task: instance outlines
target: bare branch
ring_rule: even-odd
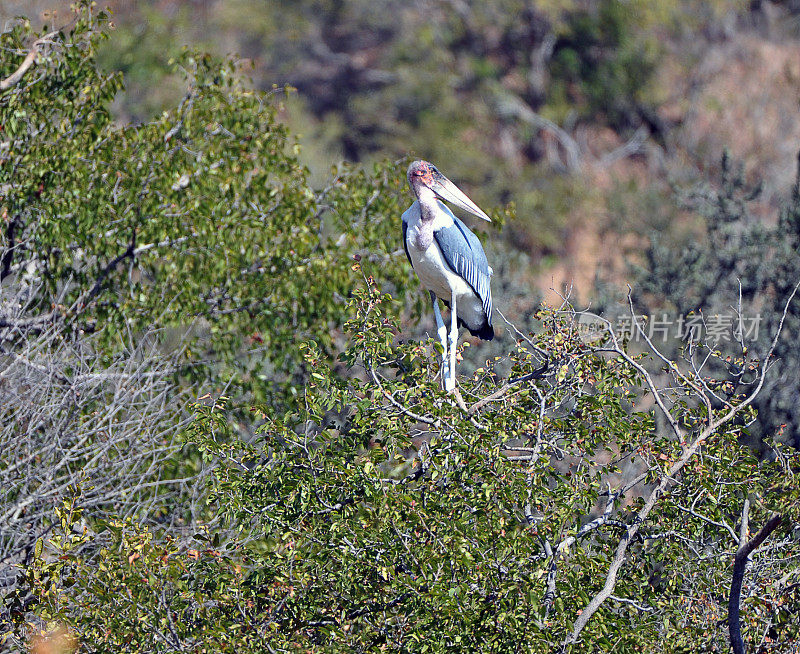
[[[698,513],[691,508],[678,505],[675,506],[679,509],[703,521],[726,530],[734,539],[738,543],[740,540],[731,526],[725,522],[719,522]]]
[[[581,155],[579,146],[573,137],[555,123],[535,112],[524,100],[510,93],[506,93],[497,100],[498,111],[502,114],[514,117],[534,127],[545,130],[550,133],[556,138],[566,154],[565,168],[570,172],[576,172],[580,170],[581,164]]]
[[[735,557],[733,571],[730,595],[728,605],[728,624],[730,641],[734,654],[745,654],[745,646],[741,635],[740,616],[740,599],[743,580],[749,557],[777,527],[781,524],[782,516],[778,514],[771,517],[751,541],[745,541],[746,533],[745,529],[746,517],[743,521],[742,539]],[[750,506],[747,500],[745,506]]]
[[[57,31],[53,31],[34,41],[30,50],[16,71],[6,78],[0,81],[0,91],[4,91],[17,84],[22,78],[28,70],[32,67],[41,51],[42,47],[54,43],[53,38],[60,33]]]
[[[546,362],[542,367],[532,372],[510,381],[505,384],[499,389],[470,406],[468,410],[468,414],[473,414],[486,405],[492,402],[502,399],[509,390],[516,386],[529,381],[540,379],[548,372],[549,364]]]
[[[384,397],[389,400],[392,405],[406,415],[417,421],[430,425],[435,425],[439,422],[434,419],[419,415],[407,409],[395,399],[393,395],[386,391],[378,378],[374,369],[370,365],[368,369],[373,380]]]
[[[740,530],[740,534],[737,542],[740,546],[747,542],[747,537],[749,533],[749,513],[750,503],[749,498],[745,498],[743,506]]]
[[[628,604],[634,607],[641,612],[652,612],[656,610],[652,607],[644,606],[630,599],[611,595],[608,599],[615,601]]]
[[[600,166],[607,166],[620,159],[623,159],[632,155],[640,152],[649,135],[649,131],[644,124],[637,129],[633,135],[625,144],[602,156],[599,162]]]
[[[633,367],[644,379],[655,401],[661,412],[670,425],[673,432],[678,439],[683,439],[684,433],[677,421],[672,415],[667,407],[655,382],[652,377],[646,369],[629,355],[620,344],[618,339],[609,320],[595,314],[589,314],[594,318],[604,323],[611,344],[610,351],[623,358],[627,364]],[[636,324],[638,329],[638,321]]]
[[[545,542],[545,552],[551,559],[546,584],[547,589],[543,602],[548,612],[555,598],[555,581],[558,563],[561,556],[577,541],[608,523],[613,509],[615,500],[619,497],[620,491],[612,492],[609,485],[607,492],[608,497],[603,514],[589,522],[579,529],[575,535],[561,540],[554,553],[549,542]]]
[[[3,537],[0,543],[0,586],[9,587],[17,577],[15,565],[23,562],[34,543],[51,529],[53,507],[73,494],[77,485],[81,485],[81,505],[96,517],[109,510],[124,515],[149,515],[169,497],[185,497],[189,503],[198,500],[202,490],[196,479],[169,475],[162,464],[183,446],[175,437],[190,421],[189,396],[172,382],[181,356],[180,348],[167,355],[157,345],[156,335],[148,334],[118,354],[110,364],[102,363],[91,337],[70,338],[59,325],[51,325],[32,337],[31,333],[0,354],[0,446],[6,454],[0,462],[0,522],[3,526]]]

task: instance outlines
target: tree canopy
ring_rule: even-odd
[[[656,386],[641,356],[632,356],[610,331],[587,342],[570,308],[541,314],[542,331],[520,339],[510,358],[512,378],[500,378],[490,367],[460,381],[466,411],[441,390],[435,378],[439,357],[418,343],[396,344],[397,304],[368,277],[351,301],[350,341],[341,358],[364,374],[346,380],[335,374],[312,342],[299,346],[313,375],[292,411],[266,415],[255,442],[236,440],[222,404],[200,408],[189,438],[219,462],[209,483],[209,498],[223,523],[200,530],[184,547],[127,522],[103,522],[98,533],[73,528],[82,518],[79,507],[67,502],[59,510],[61,534],[49,540],[50,557],[39,544],[23,585],[41,618],[71,625],[92,651],[163,651],[199,647],[215,651],[526,651],[628,651],[649,650],[666,641],[683,651],[726,651],[733,554],[773,536],[755,559],[739,604],[745,640],[773,652],[797,637],[795,573],[797,542],[789,528],[798,518],[797,452],[775,444],[773,461],[760,461],[737,439],[764,377],[765,363],[743,361],[748,389],[715,409],[711,390],[698,390],[702,373],[673,363],[668,387]],[[657,410],[636,409],[648,395],[656,400]],[[79,553],[86,543],[93,545],[91,559]]]

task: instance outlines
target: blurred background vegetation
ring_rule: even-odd
[[[169,61],[187,47],[236,57],[259,89],[288,85],[298,90],[283,105],[283,118],[303,146],[301,161],[311,169],[312,181],[322,181],[337,161],[366,162],[411,155],[429,158],[465,187],[482,207],[515,202],[518,219],[504,228],[505,243],[531,257],[526,276],[541,293],[573,283],[578,297],[587,298],[598,269],[624,271],[623,261],[653,229],[684,239],[696,226],[687,213],[669,209],[670,185],[714,173],[724,146],[766,185],[757,212],[769,217],[792,181],[794,153],[800,145],[800,121],[796,111],[800,72],[796,49],[800,28],[797,3],[678,0],[568,0],[471,2],[467,0],[425,0],[406,4],[384,0],[300,0],[280,3],[245,0],[109,0],[116,32],[99,57],[105,68],[124,72],[126,90],[114,104],[119,121],[147,121],[181,98],[182,86]],[[68,3],[55,0],[0,1],[0,17],[7,21],[18,12],[57,25]]]

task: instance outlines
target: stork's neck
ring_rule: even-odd
[[[414,190],[420,206],[421,219],[423,223],[428,224],[432,223],[437,211],[437,197],[431,189],[426,186],[419,184]]]

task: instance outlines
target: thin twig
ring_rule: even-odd
[[[439,422],[437,420],[420,415],[413,412],[406,408],[396,400],[394,398],[392,394],[385,390],[378,378],[373,367],[369,365],[368,369],[374,382],[385,398],[389,400],[392,405],[406,415],[417,421],[434,426]]]

